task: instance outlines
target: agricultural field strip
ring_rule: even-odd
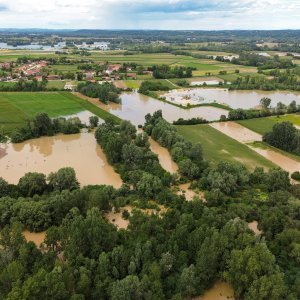
[[[257,166],[265,167],[263,168],[267,169],[276,166],[270,162],[270,161],[259,155],[256,152],[245,145],[235,140],[227,135],[208,125],[181,125],[176,127],[179,133],[185,137],[185,138],[193,143],[199,143],[202,145],[205,159],[211,161],[215,164],[221,161],[238,162],[245,164],[249,169],[253,169]]]
[[[265,145],[266,150],[259,147],[254,147],[251,143],[262,140],[262,136],[255,132],[235,122],[223,122],[221,123],[213,123],[208,125],[216,129],[239,142],[245,145],[273,163],[277,165],[286,171],[292,173],[300,170],[300,164],[297,160],[293,159],[288,155],[280,151],[275,150],[273,147],[269,147]]]

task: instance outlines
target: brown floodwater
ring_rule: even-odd
[[[179,119],[179,118],[188,119],[195,117],[201,117],[210,121],[219,119],[222,114],[228,116],[228,111],[223,109],[212,107],[199,107],[188,109],[184,109],[141,94],[135,92],[130,93],[123,93],[121,96],[122,104],[110,103],[106,105],[102,103],[97,99],[87,97],[78,93],[75,93],[76,95],[117,116],[123,119],[131,121],[134,125],[145,124],[145,115],[149,113],[152,114],[158,110],[162,110],[163,116],[167,121],[172,122]]]
[[[46,232],[41,232],[37,233],[28,231],[29,230],[24,230],[22,233],[28,243],[29,242],[31,241],[34,242],[37,247],[41,247],[40,246],[44,241],[46,236]]]
[[[163,147],[158,143],[151,138],[149,138],[150,146],[151,151],[154,153],[158,155],[158,157],[160,164],[164,169],[172,174],[176,173],[178,171],[178,167],[176,163],[173,161],[169,152],[165,147]]]
[[[64,116],[61,116],[67,119],[75,117],[78,117],[82,123],[87,124],[85,125],[89,125],[89,119],[91,116],[95,116],[96,115],[87,110],[85,110],[78,113]],[[101,119],[99,119],[99,124],[103,123],[104,121]]]
[[[250,143],[256,141],[262,141],[262,136],[239,124],[234,122],[222,122],[218,123],[213,123],[209,125],[218,130],[241,143],[245,144]],[[288,172],[292,173],[300,170],[300,162],[293,159],[281,153],[270,148],[264,149],[258,147],[254,147],[250,145],[247,145],[256,152]]]
[[[229,121],[231,122],[225,122],[213,123],[209,125],[218,130],[236,140],[242,143],[248,143],[256,141],[261,141],[262,139],[261,135],[260,135],[237,123],[233,122]]]
[[[284,170],[290,172],[288,173],[292,173],[300,170],[300,162],[293,159],[285,155],[271,149],[264,149],[257,147],[253,147],[251,146],[252,149],[258,153],[274,163],[280,167]]]
[[[180,102],[182,100],[188,98],[190,103],[194,104],[201,103],[210,103],[215,102],[225,104],[233,108],[240,108],[247,109],[254,108],[260,104],[260,100],[264,97],[268,97],[272,100],[271,105],[272,107],[276,107],[277,103],[281,102],[287,105],[295,100],[300,105],[300,92],[280,91],[243,91],[239,90],[233,91],[229,91],[228,89],[216,88],[194,88],[192,89],[187,89],[173,90],[169,92],[164,95],[168,101]]]
[[[120,177],[108,163],[106,157],[101,148],[97,143],[93,133],[79,133],[81,134],[63,135],[59,135],[51,137],[42,137],[37,139],[33,139],[19,144],[1,144],[0,147],[7,155],[0,157],[0,166],[1,176],[10,183],[16,184],[23,175],[28,172],[39,172],[47,175],[51,172],[54,172],[63,167],[71,167],[75,169],[78,180],[82,186],[93,184],[100,184],[111,185],[118,188],[122,185],[122,181]]]
[[[258,228],[258,223],[257,221],[253,221],[249,223],[248,224],[248,228],[254,232],[256,236],[257,235],[258,236],[262,234],[262,230],[261,232]]]
[[[190,183],[185,183],[187,184],[180,184],[179,187],[179,192],[178,190],[177,195],[184,195],[187,201],[191,201],[196,197],[200,197],[198,198],[205,202],[205,197],[203,192],[196,192],[190,189]]]
[[[234,291],[233,289],[228,283],[220,281],[217,281],[212,288],[205,292],[204,295],[199,297],[193,298],[195,300],[234,300]]]

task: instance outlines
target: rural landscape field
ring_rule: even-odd
[[[62,0],[43,3],[2,0],[0,7],[0,299],[16,300],[49,299],[175,300],[300,300],[300,37],[298,1],[244,1],[213,1],[209,3],[190,0],[167,1],[108,0],[83,2]]]

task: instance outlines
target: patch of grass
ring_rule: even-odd
[[[277,123],[286,122],[288,121],[292,123],[297,126],[300,126],[300,115],[298,114],[286,114],[288,115],[279,116],[275,116],[262,118],[258,118],[238,121],[236,122],[247,128],[258,133],[263,135],[268,132],[272,131],[272,127]]]
[[[204,151],[204,155],[205,159],[210,161],[215,164],[221,161],[239,162],[244,164],[250,169],[254,169],[257,165],[266,168],[270,168],[274,167],[274,164],[267,160],[245,145],[240,143],[215,129],[208,125],[185,125],[183,126],[176,126],[180,134],[182,134],[185,138],[193,143],[201,143]]]
[[[38,92],[34,93],[30,92],[12,92],[10,93],[0,93],[0,127],[3,127],[5,132],[9,133],[25,124],[25,120],[34,117],[37,113],[46,112],[50,117],[54,117],[75,114],[81,111],[88,110],[90,111],[104,120],[111,116],[117,121],[120,119],[116,117],[96,106],[67,92]]]
[[[124,80],[125,85],[129,88],[134,89],[138,89],[140,86],[141,85],[141,81],[139,80]]]

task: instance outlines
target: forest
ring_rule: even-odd
[[[214,166],[206,160],[200,144],[191,145],[178,134],[175,128],[164,120],[160,111],[147,116],[143,132],[139,132],[127,121],[122,121],[119,125],[108,119],[96,129],[95,137],[105,152],[109,161],[121,175],[124,183],[119,190],[109,186],[88,186],[80,188],[73,168],[64,168],[47,176],[37,173],[24,174],[16,185],[7,183],[4,179],[0,179],[0,223],[1,227],[0,248],[0,298],[7,299],[111,299],[115,300],[140,299],[188,299],[202,294],[219,279],[225,280],[233,286],[236,299],[298,299],[300,295],[299,287],[300,237],[299,225],[300,211],[300,185],[291,185],[288,173],[280,169],[271,169],[266,173],[261,167],[249,172],[242,164],[222,162]],[[162,169],[156,155],[149,150],[149,136],[170,150],[173,159],[179,164],[180,179],[175,177]],[[205,202],[198,199],[188,202],[183,195],[178,195],[171,190],[179,181],[184,182],[192,180],[192,185],[205,191]],[[119,229],[107,221],[106,214],[113,210],[117,210],[126,205],[135,207],[131,213],[123,214],[130,221],[127,230]],[[46,230],[46,237],[42,248],[37,248],[34,243],[25,241],[21,231],[25,228],[37,232]],[[165,208],[162,214],[144,214],[143,209],[153,207],[153,200]],[[255,235],[246,224],[254,220],[258,221],[262,235]]]

